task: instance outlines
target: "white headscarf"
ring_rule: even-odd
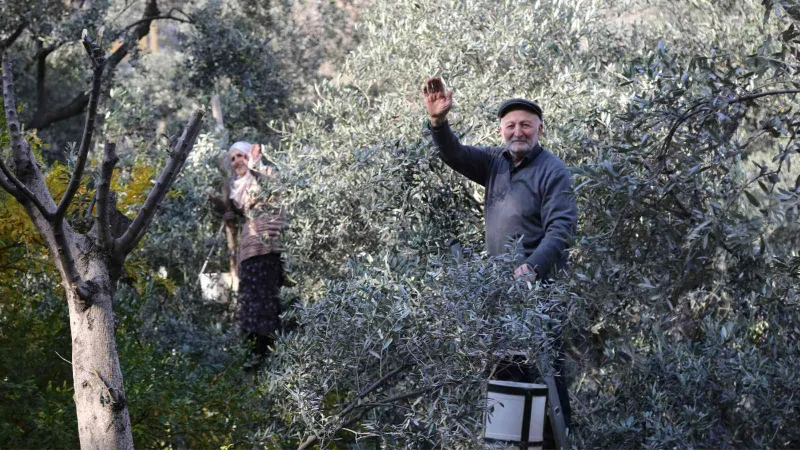
[[[246,191],[250,183],[254,178],[252,174],[249,170],[245,176],[239,177],[232,168],[232,176],[230,197],[237,208],[242,208],[246,200]],[[244,154],[249,168],[253,165],[254,161],[251,160],[250,151],[251,143],[240,141],[233,144],[230,148],[227,154],[227,161],[230,162],[231,156],[235,153],[240,153]]]

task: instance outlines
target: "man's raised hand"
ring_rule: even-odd
[[[428,113],[430,120],[432,126],[439,126],[446,121],[446,117],[452,106],[452,91],[447,93],[443,82],[440,77],[431,77],[423,84],[423,92]]]

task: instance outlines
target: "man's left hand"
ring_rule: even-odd
[[[520,266],[515,270],[514,275],[514,279],[518,281],[527,281],[534,282],[536,278],[536,274],[533,269],[529,264],[525,263]]]

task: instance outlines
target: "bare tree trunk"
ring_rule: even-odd
[[[74,306],[80,303],[76,290],[69,288],[67,296],[70,306],[70,323],[72,342],[73,375],[78,426],[78,431],[82,449],[133,449],[130,419],[115,339],[114,315],[112,309],[112,301],[114,290],[108,276],[108,269],[94,260],[96,279],[103,277],[106,281],[97,285],[97,291],[91,298],[92,307],[83,312]]]
[[[204,112],[196,111],[170,152],[167,162],[134,220],[123,224],[119,233],[113,233],[121,223],[112,224],[113,194],[110,189],[112,174],[118,160],[114,143],[106,143],[96,194],[97,218],[89,234],[76,233],[66,218],[67,210],[80,186],[92,140],[106,60],[104,53],[84,32],[83,44],[92,62],[94,73],[88,95],[86,121],[73,172],[69,184],[57,205],[47,189],[43,175],[22,133],[18,116],[9,60],[2,45],[2,81],[5,117],[11,144],[14,172],[7,165],[0,154],[0,187],[14,196],[24,207],[42,237],[61,275],[69,307],[75,399],[81,449],[133,449],[131,426],[115,338],[115,323],[112,305],[117,281],[125,259],[141,240],[160,203],[171,186],[192,148],[199,133]]]

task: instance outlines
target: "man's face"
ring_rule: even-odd
[[[513,110],[504,115],[500,123],[500,131],[507,149],[511,152],[514,157],[522,157],[534,148],[538,143],[539,137],[543,130],[543,124],[537,115],[529,111],[520,109],[521,110]]]

